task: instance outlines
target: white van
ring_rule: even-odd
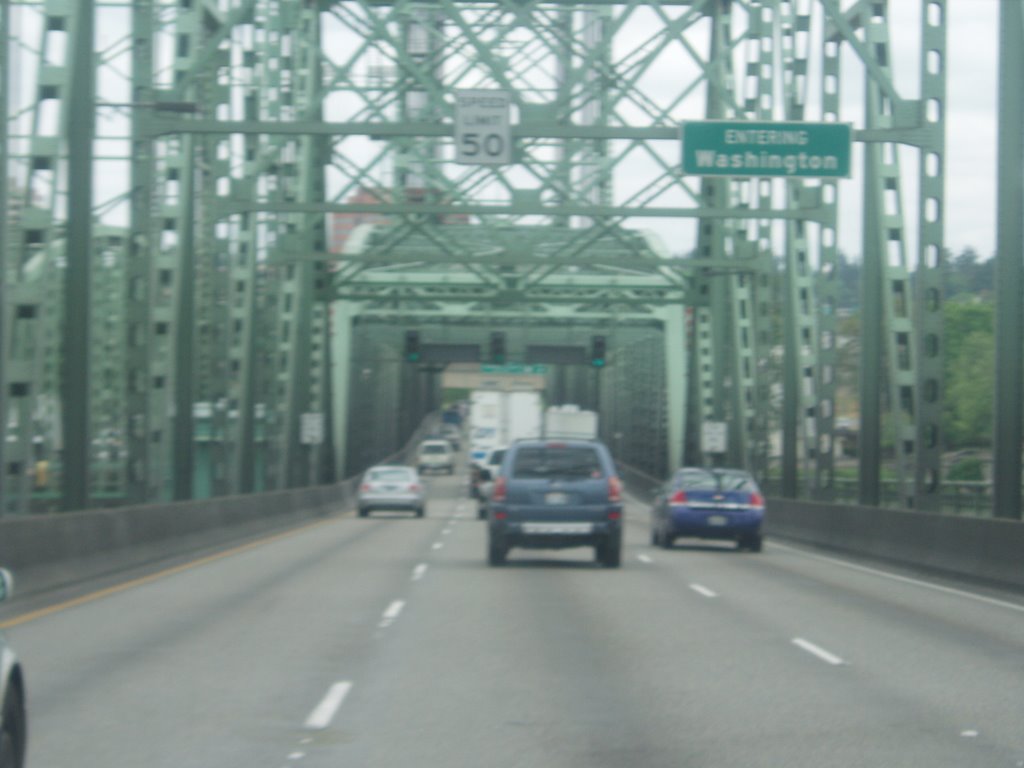
[[[426,440],[419,445],[417,452],[417,465],[421,474],[431,471],[445,470],[447,474],[453,474],[455,456],[450,443],[446,440]]]

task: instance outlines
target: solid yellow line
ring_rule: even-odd
[[[254,549],[261,546],[334,521],[330,519],[316,521],[291,530],[261,539],[227,550],[125,582],[72,599],[64,602],[26,613],[0,623],[0,630],[12,628],[71,608],[86,604],[123,591],[144,585],[175,574]]]

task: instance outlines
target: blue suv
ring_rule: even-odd
[[[522,440],[509,447],[494,482],[488,506],[488,560],[491,565],[503,565],[511,548],[558,549],[585,546],[594,546],[597,561],[608,568],[618,567],[621,563],[623,510],[622,485],[607,447],[596,440]]]

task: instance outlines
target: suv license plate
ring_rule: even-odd
[[[593,523],[575,523],[567,522],[565,523],[524,523],[522,527],[523,532],[529,534],[546,534],[550,535],[567,534],[588,534],[593,532]]]
[[[545,494],[545,503],[553,505],[563,505],[569,503],[569,498],[568,494],[561,492],[550,492]]]

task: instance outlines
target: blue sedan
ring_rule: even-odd
[[[761,551],[763,538],[761,531],[765,508],[764,498],[752,476],[745,471],[736,469],[685,467],[675,472],[670,480],[657,489],[657,494],[652,506],[651,535],[652,544],[671,549],[677,538],[687,537],[712,540],[735,540],[738,549],[747,549],[754,552]]]

